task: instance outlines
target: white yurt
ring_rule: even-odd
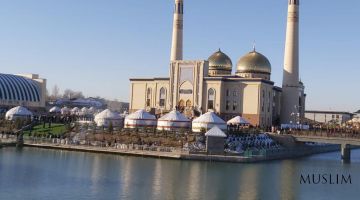
[[[122,127],[123,125],[123,119],[119,114],[108,109],[105,110],[101,112],[96,115],[95,116],[94,120],[97,125],[97,126],[101,126],[108,127],[111,123],[113,127]]]
[[[80,110],[79,114],[80,112],[80,115],[88,115],[89,113],[89,109],[85,107],[84,107]]]
[[[250,125],[250,123],[242,117],[241,116],[237,116],[233,118],[228,121],[227,122],[228,125],[244,125],[242,126]]]
[[[124,123],[125,128],[131,128],[148,127],[156,127],[157,123],[156,117],[153,115],[152,115],[144,110],[139,110],[127,116]]]
[[[90,107],[88,110],[89,114],[95,114],[97,111],[98,110],[94,107]]]
[[[15,107],[6,112],[5,117],[8,120],[14,120],[18,118],[20,119],[24,119],[31,118],[32,116],[32,112],[30,112],[27,108],[20,106],[16,106],[18,107]]]
[[[191,121],[178,111],[174,110],[158,119],[157,124],[157,130],[166,130],[185,129],[189,129],[191,125]]]
[[[193,120],[192,125],[192,131],[195,132],[201,132],[201,131],[203,128],[206,132],[215,126],[216,126],[222,130],[227,130],[227,125],[225,121],[223,120],[213,112],[208,112]]]
[[[49,111],[51,113],[56,114],[61,113],[61,108],[60,108],[56,106],[52,107]]]
[[[61,114],[63,115],[67,115],[71,114],[71,110],[67,107],[63,107],[61,110]]]
[[[71,114],[74,115],[78,115],[80,111],[81,110],[77,107],[73,107],[75,108],[71,109]]]

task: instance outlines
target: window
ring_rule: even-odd
[[[228,88],[226,91],[226,96],[229,97],[230,96],[230,92]]]
[[[237,91],[235,89],[233,92],[233,96],[236,97],[237,95]]]
[[[146,102],[146,106],[149,107],[151,106],[151,88],[149,88],[147,89],[147,93],[146,98],[147,96]]]
[[[234,101],[233,104],[233,110],[234,112],[237,108],[237,104],[238,106],[237,101]]]
[[[166,89],[165,88],[161,88],[160,91],[160,103],[159,101],[160,107],[164,107],[165,106],[166,96]]]
[[[211,89],[208,90],[208,109],[214,109],[215,99],[215,90],[211,88]]]
[[[268,97],[268,110],[267,108],[269,114],[270,111],[271,103],[271,93],[269,90]]]
[[[227,100],[226,103],[226,110],[229,110],[230,105],[230,101]]]

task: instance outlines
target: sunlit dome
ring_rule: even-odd
[[[258,52],[254,49],[253,51],[240,58],[237,64],[237,69],[236,74],[241,73],[258,73],[271,74],[271,65],[269,61],[265,56]]]
[[[230,58],[224,53],[219,49],[218,51],[213,54],[208,58],[209,64],[209,70],[222,70],[230,72],[231,75],[232,66],[232,62]]]

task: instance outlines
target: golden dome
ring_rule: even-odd
[[[231,73],[232,67],[232,62],[230,58],[224,53],[219,49],[218,51],[213,54],[208,58],[209,64],[209,70],[221,70],[230,71]]]
[[[260,53],[256,52],[255,49],[253,51],[240,58],[240,59],[237,64],[237,69],[236,73],[260,73],[271,74],[271,65],[269,61],[265,56]]]

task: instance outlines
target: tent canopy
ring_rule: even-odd
[[[250,123],[246,120],[240,116],[237,116],[231,119],[227,122],[228,125],[232,124],[233,125],[249,125]]]
[[[209,130],[209,131],[205,133],[205,136],[210,137],[219,137],[226,138],[227,136],[218,126],[214,126],[214,127]]]

